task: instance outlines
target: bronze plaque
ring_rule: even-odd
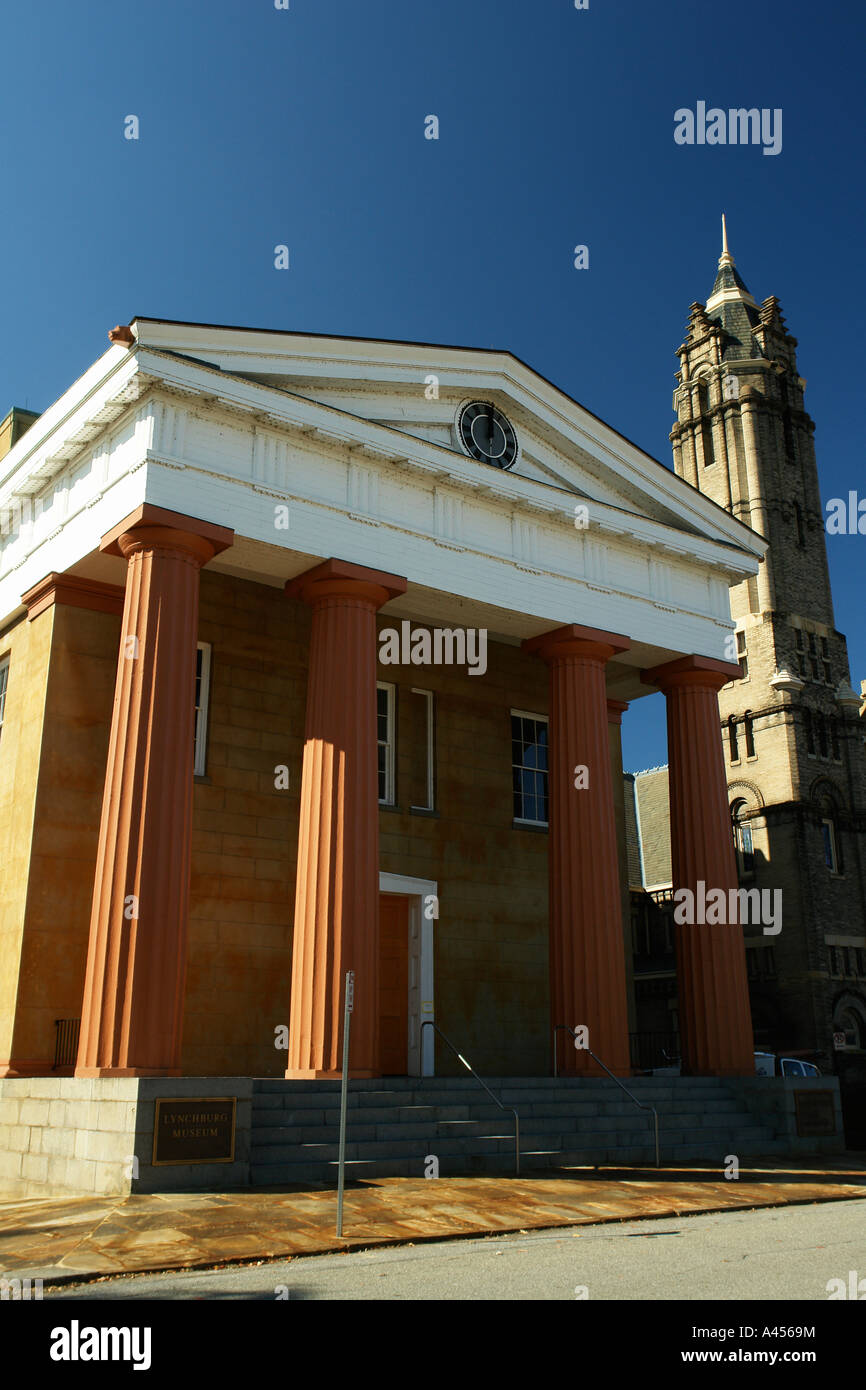
[[[834,1092],[826,1090],[795,1090],[794,1094],[796,1113],[797,1134],[801,1137],[822,1137],[836,1135],[836,1126],[834,1100]]]
[[[236,1098],[185,1098],[181,1099],[159,1099],[155,1101],[153,1165],[212,1163],[228,1163],[234,1160]]]

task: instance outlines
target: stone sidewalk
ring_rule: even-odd
[[[739,1180],[725,1180],[717,1167],[561,1169],[557,1176],[439,1178],[435,1180],[395,1178],[362,1181],[346,1187],[342,1241],[335,1236],[336,1194],[335,1187],[260,1189],[220,1193],[136,1194],[112,1198],[20,1199],[0,1202],[0,1276],[40,1278],[47,1284],[183,1268],[196,1269],[275,1258],[488,1234],[749,1208],[866,1198],[866,1153],[782,1163],[758,1160],[741,1170]]]

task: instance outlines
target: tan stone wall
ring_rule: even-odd
[[[275,1027],[289,1022],[290,966],[310,615],[304,604],[286,598],[282,591],[205,571],[202,575],[199,637],[213,647],[206,774],[194,788],[193,853],[182,1069],[188,1074],[280,1075],[285,1068],[285,1053],[274,1049]],[[289,768],[289,789],[275,789],[276,766]]]
[[[47,675],[55,610],[50,609],[32,623],[23,620],[0,636],[0,657],[10,656],[4,726],[0,735],[0,925],[0,1068],[7,1064],[13,1049],[13,1032],[19,992],[19,976],[30,870],[31,847],[46,695]]]
[[[54,618],[33,843],[16,1038],[16,1053],[54,1060],[55,1019],[80,1017],[100,818],[120,634],[120,617],[59,603],[50,610]],[[44,613],[31,626],[44,621]]]
[[[26,838],[29,854],[18,855],[18,925],[27,920],[17,954],[3,951],[4,969],[13,958],[19,977],[11,1047],[15,1058],[53,1065],[56,1019],[80,1017],[97,841],[119,637],[119,618],[58,604],[16,629],[22,640],[10,666],[9,693],[27,704],[30,756],[16,768],[16,812],[23,844]],[[31,815],[26,817],[27,797],[31,797]],[[12,1012],[3,1014],[12,1029]],[[0,826],[8,824],[0,809]],[[0,745],[0,761],[7,751]]]
[[[508,645],[489,643],[487,674],[471,677],[456,667],[379,667],[379,679],[397,685],[397,809],[380,811],[380,864],[383,871],[438,881],[440,918],[434,924],[436,1022],[481,1074],[544,1074],[548,1071],[547,838],[546,832],[513,827],[511,708],[546,715],[548,708],[548,671],[541,662]],[[436,818],[413,815],[408,806],[412,772],[411,687],[433,690],[436,704],[437,769]],[[437,1053],[437,1071],[446,1074],[460,1070],[459,1064],[441,1047]]]

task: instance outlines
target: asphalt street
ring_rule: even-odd
[[[135,1276],[45,1291],[45,1300],[275,1300],[575,1300],[829,1300],[828,1282],[837,1278],[850,1288],[852,1270],[863,1285],[860,1297],[866,1300],[866,1201],[850,1201],[567,1228],[509,1236],[430,1243],[198,1272]]]

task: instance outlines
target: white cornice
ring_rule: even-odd
[[[142,319],[134,324],[142,345],[219,360],[223,373],[285,374],[289,395],[292,379],[308,381],[341,379],[346,384],[360,379],[364,385],[403,382],[418,387],[432,370],[442,386],[502,391],[513,396],[527,411],[587,455],[590,464],[611,470],[621,484],[661,505],[704,534],[714,534],[760,558],[766,548],[763,541],[685,481],[622,436],[510,353],[457,347],[352,339],[171,323]]]
[[[575,493],[521,475],[497,471],[494,484],[489,479],[490,469],[461,453],[346,412],[279,389],[237,377],[151,349],[138,350],[140,369],[152,387],[214,402],[213,380],[219,379],[218,408],[268,422],[267,427],[279,431],[292,430],[393,465],[402,466],[508,505],[516,505],[546,516],[557,516],[572,526]],[[752,543],[742,549],[723,539],[679,530],[654,519],[591,500],[591,519],[598,528],[642,544],[660,546],[673,555],[690,556],[737,579],[756,572],[755,558],[766,548],[766,543],[724,513],[719,514]]]

